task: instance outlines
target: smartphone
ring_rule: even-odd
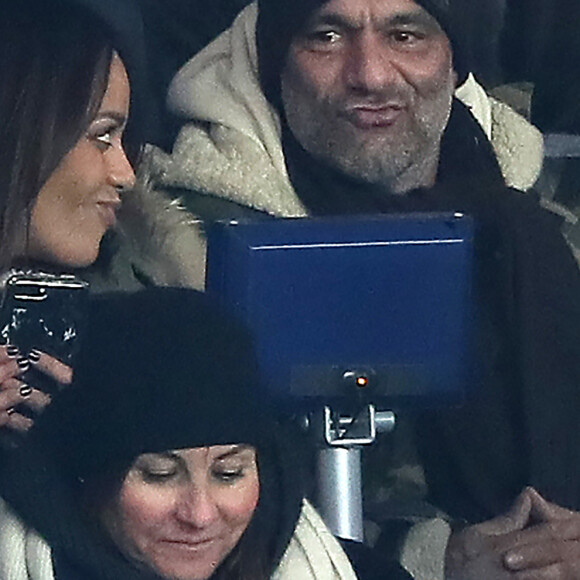
[[[41,272],[17,272],[10,275],[7,280],[0,310],[0,337],[4,344],[12,344],[18,347],[24,357],[33,349],[37,349],[53,356],[70,367],[78,350],[88,294],[88,284],[72,275],[58,275]]]

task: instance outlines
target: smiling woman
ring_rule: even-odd
[[[259,479],[255,448],[247,445],[217,445],[207,447],[183,449],[154,454],[142,454],[134,462],[127,474],[116,502],[105,511],[102,517],[106,529],[127,554],[170,578],[208,578],[234,548],[247,528],[256,508],[259,495]]]
[[[121,193],[134,184],[134,174],[123,147],[122,138],[129,112],[130,91],[128,77],[122,61],[115,51],[112,56],[108,73],[108,84],[96,115],[90,122],[85,132],[60,162],[41,188],[32,207],[27,246],[25,250],[27,256],[45,262],[75,267],[88,265],[96,260],[102,238],[107,230],[115,225],[116,212],[121,203]]]
[[[249,338],[235,320],[217,310],[206,295],[189,290],[153,288],[138,293],[102,297],[91,304],[89,325],[75,371],[74,385],[58,394],[28,434],[24,446],[7,455],[0,477],[0,486],[6,505],[0,499],[0,578],[38,580],[356,580],[356,575],[343,550],[305,498],[298,452],[288,446],[297,439],[281,436],[288,431],[274,422],[261,385]],[[402,577],[381,567],[380,579],[394,580]]]
[[[132,150],[139,149],[138,138],[131,129],[121,142],[129,113],[130,92],[129,78],[111,31],[91,13],[75,4],[62,0],[48,4],[24,0],[17,3],[3,3],[0,9],[0,69],[2,73],[2,94],[0,100],[0,133],[3,139],[0,154],[0,267],[5,269],[13,264],[41,260],[56,268],[86,266],[96,259],[100,242],[112,221],[112,212],[120,202],[118,192],[131,186],[134,179],[133,170],[126,157],[123,143],[129,143]]]
[[[101,241],[107,230],[115,225],[115,214],[121,203],[121,192],[132,187],[135,176],[124,151],[121,139],[129,113],[129,80],[124,66],[118,54],[114,52],[109,71],[109,82],[98,111],[85,132],[48,178],[40,190],[32,208],[26,253],[29,257],[52,263],[74,266],[85,266],[95,261],[98,255]]]
[[[141,77],[136,61],[127,48],[132,42],[120,38],[106,20],[89,9],[90,4],[69,0],[46,2],[23,0],[0,3],[0,71],[2,87],[0,101],[0,275],[13,268],[61,273],[88,266],[96,261],[105,235],[114,225],[123,194],[134,185],[135,176],[128,154],[135,163],[141,148],[142,105],[130,88]],[[45,353],[20,352],[16,344],[0,345],[0,429],[26,431],[32,425],[32,416],[48,404],[49,398],[24,375],[33,366],[59,384],[70,383],[71,369]]]

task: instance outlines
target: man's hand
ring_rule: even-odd
[[[447,548],[446,555],[445,576],[447,580],[511,580],[515,578],[514,572],[504,565],[504,555],[507,549],[513,546],[510,542],[512,535],[523,530],[530,520],[532,505],[532,499],[525,489],[518,497],[509,512],[486,522],[468,527],[451,535]]]
[[[531,502],[530,525],[525,529],[512,535],[510,548],[503,554],[503,561],[506,568],[514,573],[517,580],[580,580],[580,513],[565,509],[547,501],[534,489],[529,488],[525,491]]]
[[[580,580],[580,513],[565,509],[547,501],[534,488],[526,488],[518,497],[508,513],[483,523],[472,526],[451,535],[446,554],[446,579],[454,580]]]

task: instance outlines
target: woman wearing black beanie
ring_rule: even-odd
[[[152,289],[133,295],[109,295],[93,301],[73,384],[60,394],[35,424],[20,447],[8,455],[1,483],[3,500],[0,504],[0,578],[40,580],[266,580],[270,578],[304,580],[353,580],[357,578],[346,556],[311,506],[305,501],[296,450],[272,420],[261,389],[249,337],[237,323],[217,310],[206,296],[191,290]],[[384,569],[381,577],[400,578]]]

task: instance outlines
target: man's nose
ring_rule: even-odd
[[[135,183],[135,173],[128,159],[125,151],[121,143],[118,143],[110,153],[108,160],[108,178],[112,186],[119,190],[131,189]]]
[[[391,84],[400,82],[401,74],[396,65],[395,56],[385,40],[377,31],[362,31],[350,45],[345,71],[346,77],[346,82],[351,88],[363,91],[372,91],[379,90]]]
[[[197,528],[202,528],[206,527],[216,520],[219,512],[218,507],[210,491],[206,485],[198,484],[192,482],[185,486],[180,492],[175,511],[177,519],[181,522]]]

